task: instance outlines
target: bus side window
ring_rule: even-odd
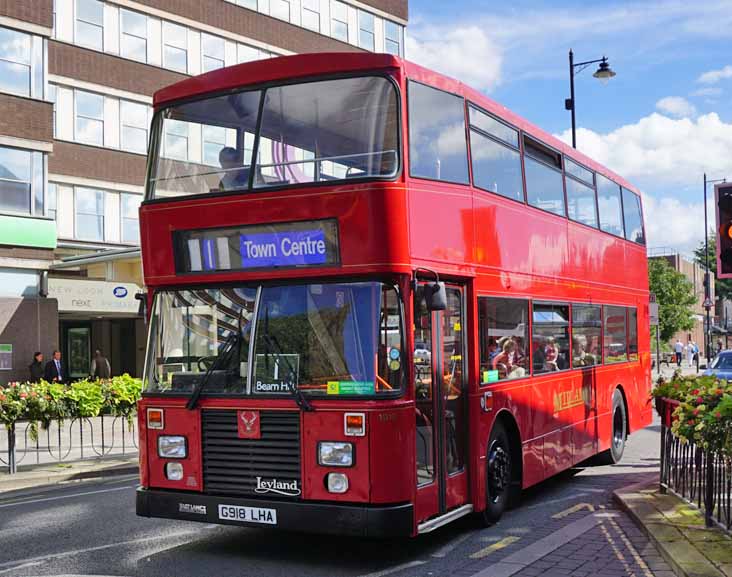
[[[528,301],[523,299],[515,299],[478,297],[479,317],[480,381],[482,385],[501,380],[519,378],[529,375],[527,343],[528,339]]]

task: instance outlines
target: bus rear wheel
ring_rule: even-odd
[[[497,522],[510,504],[512,488],[513,459],[509,437],[502,423],[498,422],[494,425],[488,445],[486,468],[486,507],[482,514],[485,525],[491,525]]]
[[[612,423],[610,448],[598,455],[598,464],[609,465],[618,463],[622,458],[624,452],[628,431],[628,425],[627,414],[622,394],[617,387],[614,391],[612,399]]]

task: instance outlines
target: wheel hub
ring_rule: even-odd
[[[506,450],[501,445],[496,445],[490,450],[488,466],[489,472],[488,478],[489,480],[489,490],[494,499],[502,493],[508,486],[510,482],[510,459]]]

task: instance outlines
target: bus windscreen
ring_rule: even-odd
[[[395,176],[399,165],[398,99],[395,85],[385,77],[368,76],[307,82],[231,93],[171,106],[161,112],[156,123],[157,145],[152,161],[153,172],[147,198],[160,198],[220,192],[236,191],[344,180]]]

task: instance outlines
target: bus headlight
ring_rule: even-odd
[[[318,463],[322,466],[345,467],[351,467],[353,463],[354,452],[352,443],[342,442],[320,442],[318,445]]]
[[[187,447],[186,438],[183,436],[160,436],[158,439],[158,453],[159,457],[163,458],[182,459],[187,457]]]
[[[165,469],[165,474],[167,479],[171,481],[179,481],[183,479],[183,467],[181,463],[175,462],[171,462],[166,464]]]
[[[327,488],[329,492],[338,494],[342,494],[348,491],[349,485],[348,478],[345,474],[339,473],[329,473],[327,476]]]

